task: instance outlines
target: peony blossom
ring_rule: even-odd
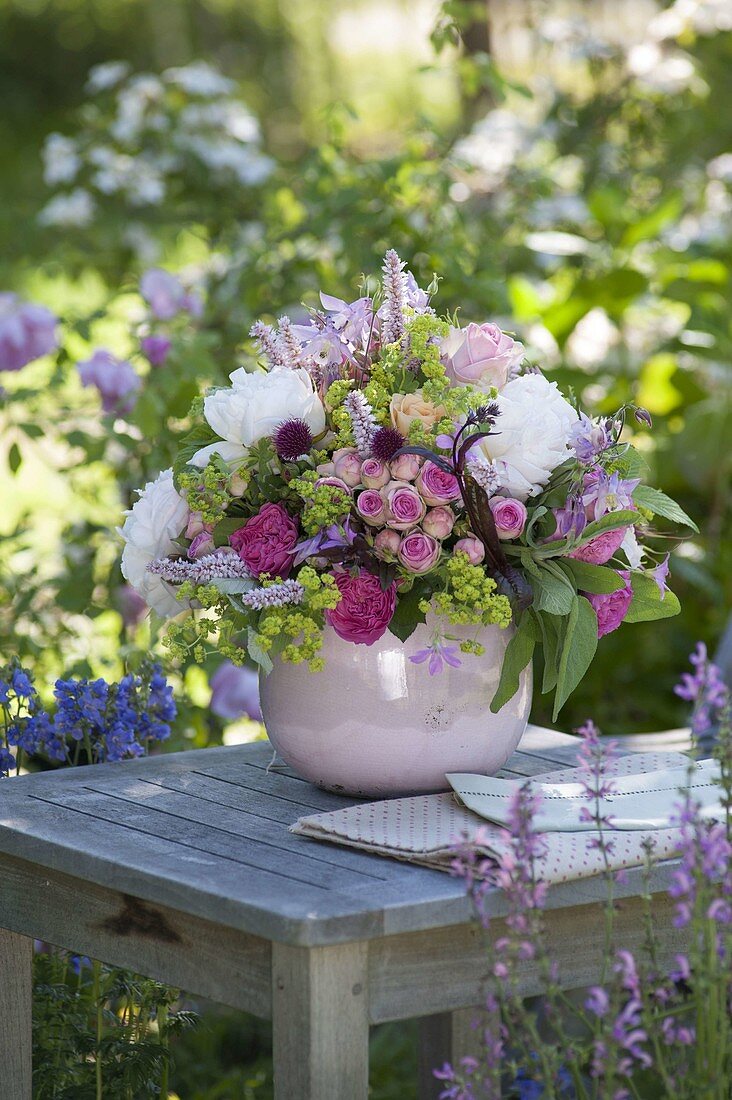
[[[452,474],[445,471],[431,461],[427,461],[422,467],[416,481],[416,486],[426,504],[433,506],[446,504],[459,500],[461,496],[459,484],[456,477]]]
[[[240,528],[233,532],[229,539],[230,544],[253,575],[258,577],[264,574],[274,577],[286,578],[293,565],[293,553],[298,536],[297,526],[281,504],[268,502]]]
[[[244,716],[256,721],[262,720],[259,698],[258,675],[252,668],[239,667],[228,661],[223,661],[209,681],[212,692],[209,706],[211,711],[219,717],[228,720],[234,720]]]
[[[385,486],[381,492],[386,505],[386,522],[389,527],[395,530],[404,531],[420,523],[426,512],[426,506],[422,498],[413,485],[404,482],[392,481]]]
[[[402,565],[411,572],[417,574],[422,574],[431,570],[439,562],[441,551],[440,543],[436,539],[420,530],[416,530],[407,534],[402,538],[398,552],[398,558]]]
[[[147,569],[151,561],[179,552],[175,541],[186,531],[189,515],[188,505],[175,489],[172,469],[168,469],[146,485],[139,498],[129,512],[120,533],[125,541],[121,566],[123,576],[157,614],[164,618],[175,616],[190,605],[175,597],[175,588]]]
[[[630,582],[631,574],[629,570],[615,570],[625,582],[625,587],[612,592],[604,594],[583,593],[596,611],[598,622],[598,639],[618,628],[622,622],[629,608],[633,595],[632,587]]]
[[[341,599],[336,607],[325,611],[326,620],[340,637],[356,644],[371,645],[384,635],[395,611],[397,594],[394,582],[386,590],[382,589],[379,578],[362,569],[356,576],[348,572],[338,572],[333,574],[335,582],[341,594]]]
[[[446,415],[445,406],[436,406],[424,398],[421,389],[408,394],[393,394],[390,405],[390,412],[392,424],[403,436],[408,437],[410,425],[416,421],[420,422],[425,429],[429,429]]]
[[[476,565],[482,563],[485,557],[485,548],[480,540],[473,536],[468,536],[457,541],[452,549],[454,553],[461,552],[466,554],[471,564]]]
[[[523,532],[527,517],[527,510],[523,502],[502,497],[494,497],[488,502],[491,510],[499,539],[507,540],[518,538]]]
[[[119,359],[106,349],[97,349],[88,360],[78,363],[77,367],[83,386],[95,386],[99,392],[102,402],[104,413],[123,415],[128,414],[134,406],[137,392],[141,386],[141,380],[130,363]]]
[[[17,371],[29,363],[55,350],[57,346],[56,330],[57,318],[44,307],[31,303],[24,302],[12,293],[0,293],[0,370]]]
[[[576,411],[561,394],[555,382],[549,382],[542,374],[530,373],[517,378],[508,383],[497,398],[500,412],[495,433],[481,440],[475,447],[500,470],[501,486],[513,499],[524,501],[545,487],[554,469],[572,456],[567,443],[578,417]]]
[[[441,350],[448,377],[457,385],[470,384],[486,392],[494,387],[500,389],[508,383],[512,370],[520,363],[524,352],[523,345],[501,331],[497,325],[488,322],[480,325],[471,322],[465,329],[452,328],[448,336],[442,341]]]
[[[276,369],[269,372],[257,371],[249,373],[240,367],[230,375],[232,386],[213,391],[204,400],[204,415],[210,426],[229,446],[226,452],[226,462],[246,454],[248,448],[260,440],[271,435],[283,421],[296,418],[305,422],[315,437],[325,430],[325,413],[310,376],[304,369]],[[191,461],[196,465],[205,465],[212,453],[221,453],[219,444],[213,444],[198,451]]]

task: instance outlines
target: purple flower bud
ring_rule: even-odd
[[[652,418],[649,412],[645,408],[639,407],[635,409],[635,418],[638,423],[645,423],[648,427],[652,427]]]

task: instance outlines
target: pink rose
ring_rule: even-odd
[[[527,517],[527,509],[522,502],[510,498],[494,497],[489,500],[489,506],[493,515],[497,533],[499,538],[505,540],[517,538],[523,532]]]
[[[393,560],[397,554],[401,540],[401,536],[397,531],[389,529],[384,529],[379,531],[374,540],[374,548],[378,557],[388,560]]]
[[[364,486],[371,489],[381,489],[390,479],[390,473],[385,464],[374,458],[364,460],[361,466],[361,481]]]
[[[192,539],[203,531],[211,531],[211,526],[204,523],[201,512],[195,511],[190,513],[185,533],[185,539]]]
[[[384,635],[395,611],[397,595],[396,584],[392,584],[384,591],[377,576],[362,570],[356,575],[346,572],[333,573],[334,580],[341,593],[341,599],[336,607],[325,611],[326,620],[340,637],[356,644],[371,645]]]
[[[411,572],[418,574],[426,573],[436,565],[440,557],[441,550],[440,543],[434,538],[418,530],[405,535],[402,539],[399,547],[398,556],[399,561]]]
[[[386,512],[384,501],[380,493],[375,489],[366,489],[359,494],[356,503],[356,508],[360,516],[364,519],[366,523],[373,525],[381,525],[385,522]]]
[[[445,471],[431,461],[426,461],[416,480],[416,485],[424,501],[431,506],[447,504],[460,499],[461,495],[458,481],[454,475]]]
[[[583,546],[572,551],[568,556],[575,559],[593,564],[601,565],[606,563],[620,547],[626,534],[627,528],[623,527],[617,529],[606,531],[591,540]]]
[[[292,554],[298,535],[297,526],[281,504],[271,502],[264,505],[257,514],[250,519],[230,536],[229,542],[254,576],[265,574],[286,578],[292,566]]]
[[[622,622],[628,610],[633,594],[630,579],[630,570],[615,570],[625,582],[625,587],[606,594],[583,593],[597,613],[598,625],[598,638],[617,629]]]
[[[480,564],[485,559],[485,549],[481,541],[473,536],[468,536],[457,541],[452,552],[462,552],[467,554],[470,563],[474,565]]]
[[[350,448],[340,448],[333,453],[334,474],[352,488],[361,483],[361,459],[357,450]]]
[[[391,460],[388,465],[392,478],[401,481],[412,481],[418,476],[422,461],[420,457],[412,454],[402,454]]]
[[[387,526],[397,530],[404,531],[420,523],[426,512],[426,506],[421,496],[413,486],[407,483],[398,481],[390,481],[381,492],[386,504]]]
[[[436,506],[428,511],[422,523],[422,529],[429,535],[441,540],[447,538],[451,533],[455,522],[455,518],[454,514],[450,508],[445,506]]]
[[[480,389],[495,387],[499,389],[507,383],[512,368],[519,363],[523,355],[523,346],[501,331],[497,325],[489,322],[479,325],[471,322],[466,329],[452,329],[448,337],[443,340],[441,348],[443,359],[446,363],[447,375],[457,385],[471,384]]]

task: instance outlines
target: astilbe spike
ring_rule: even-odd
[[[287,366],[295,370],[302,365],[302,350],[301,345],[295,334],[289,317],[284,316],[279,319],[278,326],[278,346]]]
[[[382,344],[394,343],[403,337],[405,329],[405,310],[407,302],[407,288],[404,270],[405,265],[394,249],[389,249],[385,255],[383,266],[383,288],[384,300],[382,308],[381,340]]]
[[[370,457],[377,428],[376,423],[371,406],[362,391],[354,390],[345,398],[344,405],[350,417],[356,446],[361,456],[365,458]]]
[[[272,327],[261,321],[256,321],[250,330],[250,336],[256,341],[259,348],[271,368],[275,368],[287,366],[281,342]]]

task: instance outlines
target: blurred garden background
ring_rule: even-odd
[[[671,690],[698,637],[715,650],[732,607],[732,544],[728,541],[732,468],[732,0],[339,0],[0,0],[0,241],[0,290],[49,308],[59,319],[59,351],[0,376],[0,652],[34,669],[42,695],[60,674],[115,679],[157,647],[155,628],[118,573],[121,543],[114,533],[137,488],[170,464],[174,439],[186,434],[189,403],[206,384],[224,381],[248,349],[252,321],[302,314],[322,287],[351,300],[362,272],[377,270],[385,249],[395,247],[424,286],[439,273],[439,307],[519,333],[532,360],[577,394],[588,411],[603,414],[633,399],[652,413],[654,429],[635,433],[654,483],[673,496],[698,523],[702,533],[676,547],[670,563],[682,616],[605,637],[591,670],[561,716],[567,730],[591,715],[607,734],[642,732],[684,725],[687,712]],[[204,1024],[177,1041],[172,1086],[183,1100],[270,1096],[265,1033],[230,1016],[207,1014]],[[209,706],[217,664],[173,666],[158,647],[180,705],[170,748],[205,746],[257,735],[239,697]],[[406,1028],[377,1034],[373,1096],[407,1098],[413,1073]],[[83,1097],[84,1086],[70,1076],[66,1093],[47,1081],[39,1095]],[[110,1097],[159,1095],[124,1081]],[[533,720],[549,721],[538,695]]]

